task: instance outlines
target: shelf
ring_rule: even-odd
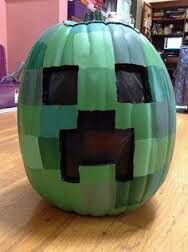
[[[185,35],[181,34],[169,34],[167,35],[163,34],[159,35],[155,34],[157,35],[150,35],[153,37],[182,37]]]
[[[155,22],[171,22],[184,21],[187,19],[185,18],[175,18],[171,19],[173,18],[169,19],[163,19],[153,18],[152,21]]]
[[[167,57],[166,59],[166,63],[169,64],[177,64],[178,60],[178,57]]]

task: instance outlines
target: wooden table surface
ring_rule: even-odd
[[[108,251],[171,252],[177,252],[188,251],[188,114],[178,114],[177,129],[177,138],[174,156],[168,176],[165,182],[155,196],[141,208],[127,215],[125,214],[114,217],[84,217],[71,213],[66,213],[51,206],[39,196],[31,187],[26,177],[20,154],[17,135],[16,120],[16,112],[0,114],[0,251],[20,251],[24,252],[31,251],[87,251]]]

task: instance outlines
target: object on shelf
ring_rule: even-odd
[[[188,7],[186,10],[186,18],[188,18]]]
[[[172,33],[172,30],[174,26],[175,25],[171,24],[169,25],[164,27],[164,35],[168,35]]]
[[[164,15],[169,18],[183,18],[181,19],[185,18],[185,9],[183,8],[177,8],[179,9],[166,10],[164,11]]]
[[[184,34],[183,33],[182,31],[181,31],[176,31],[175,34],[179,36]]]
[[[157,35],[163,35],[164,33],[164,31],[162,27],[161,28],[161,24],[158,24],[157,27]]]
[[[185,23],[184,32],[188,32],[188,22]]]
[[[131,14],[130,19],[129,25],[134,28],[135,26],[135,20],[133,16]]]
[[[151,37],[152,21],[152,10],[151,5],[145,2],[144,3],[144,4],[142,12],[142,20],[141,31],[149,40]]]
[[[152,28],[152,35],[157,35],[157,27],[155,23]]]
[[[157,17],[155,18],[159,17],[160,17],[160,18],[164,16],[164,10],[159,10],[161,11],[156,11],[153,13],[153,17]]]

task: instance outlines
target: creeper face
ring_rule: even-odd
[[[106,111],[78,111],[77,125],[77,129],[71,130],[59,129],[59,138],[61,158],[60,164],[61,174],[64,181],[76,183],[80,183],[79,172],[79,165],[92,165],[115,164],[116,170],[116,179],[119,181],[128,181],[133,179],[133,170],[134,166],[133,162],[134,156],[134,128],[124,129],[115,129],[115,110],[108,110]],[[43,103],[49,106],[58,105],[77,105],[77,92],[79,68],[78,66],[62,66],[60,67],[44,68],[43,73]],[[119,103],[138,103],[151,102],[151,97],[150,88],[148,84],[147,69],[140,66],[128,64],[115,64],[117,95],[117,99]]]
[[[45,198],[53,204],[63,209],[80,213],[94,215],[117,214],[136,208],[148,200],[157,190],[164,180],[168,171],[173,152],[175,138],[176,124],[175,101],[171,82],[164,64],[159,55],[146,38],[136,30],[121,23],[95,21],[83,23],[76,23],[68,21],[51,28],[40,38],[34,46],[28,58],[24,71],[19,96],[18,121],[20,145],[25,166],[30,183]]]

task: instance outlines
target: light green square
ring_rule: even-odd
[[[71,29],[71,27],[60,25],[61,26],[57,27],[57,30],[53,37],[49,42],[48,45],[45,55],[44,60],[44,67],[60,66],[62,65],[61,58],[62,60],[62,56],[65,52],[64,51],[65,44],[67,43],[68,35]],[[65,65],[69,63],[67,62],[66,62]]]
[[[168,137],[163,137],[165,138],[156,138],[150,139],[138,140],[135,142],[134,163],[134,177],[139,177],[154,173],[159,170],[163,169],[166,161],[167,152],[168,148]]]
[[[78,92],[78,106],[79,110],[86,111],[91,110],[89,111],[98,110],[103,111],[110,110],[114,110],[117,100],[117,91],[115,81],[116,81],[115,76],[115,70],[112,70],[104,68],[93,68],[81,69],[81,67],[79,71]]]
[[[72,41],[70,41],[72,46],[71,51],[75,52],[74,53],[74,63],[78,65],[83,68],[107,68],[111,69],[114,68],[115,61],[114,58],[114,53],[112,40],[111,35],[108,29],[109,28],[104,25],[102,25],[103,29],[102,27],[100,31],[93,32],[95,31],[89,32],[87,30],[87,26],[83,27],[84,30],[85,28],[85,32],[75,33],[73,37],[72,36]],[[70,54],[70,50],[66,52]],[[70,47],[71,46],[67,44],[67,48],[68,46]]]
[[[111,164],[113,165],[105,165],[87,166],[79,166],[80,178],[80,183],[83,184],[99,184],[108,183],[112,183],[116,181],[116,178],[115,165]]]
[[[105,183],[101,184],[81,184],[80,187],[82,198],[81,198],[83,213],[86,214],[90,214],[98,216],[105,215],[111,212],[111,210],[115,208],[116,194],[116,187],[115,183]]]
[[[69,183],[62,180],[61,173],[60,169],[56,169],[52,170],[48,169],[36,170],[28,169],[27,167],[27,173],[31,182],[35,187],[36,190],[45,198],[53,204],[68,211],[72,211],[76,209],[80,212],[81,206],[81,199],[80,184],[76,183]]]
[[[148,138],[152,138],[152,111],[151,104],[149,103],[143,103],[139,104],[135,104],[133,110],[132,121],[132,125],[135,131],[134,130],[135,136],[135,140]]]
[[[43,169],[43,166],[41,158],[39,146],[38,142],[38,138],[33,136],[29,136],[27,135],[22,137],[22,149],[23,153],[24,161],[29,168],[32,169]]]
[[[112,23],[108,25],[108,26],[110,30],[113,42],[115,58],[116,63],[123,63],[140,65],[144,66],[145,65],[144,58],[144,54],[143,50],[142,45],[140,42],[140,37],[138,33],[130,27],[114,24]]]
[[[134,105],[129,103],[130,104],[121,103],[117,103],[116,107],[115,120],[116,129],[123,129],[132,128],[132,117],[133,109]]]
[[[61,180],[62,185],[62,189],[61,187],[62,192],[60,193],[62,198],[62,204],[63,208],[69,210],[73,210],[77,209],[79,212],[81,208],[82,210],[81,199],[82,197],[80,188],[80,184],[74,183],[62,182]]]
[[[153,139],[147,139],[143,140],[137,140],[135,143],[134,161],[133,162],[134,166],[133,175],[135,177],[139,177],[143,176],[148,175],[149,171],[150,164],[151,150],[152,152]],[[154,159],[153,161],[155,161]]]

